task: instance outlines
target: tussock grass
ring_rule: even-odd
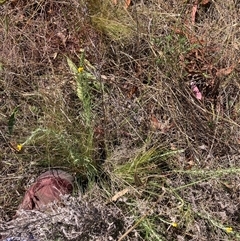
[[[125,8],[121,1],[116,5],[110,0],[101,1],[99,0],[96,1],[88,0],[88,5],[89,7],[91,20],[94,25],[105,34],[112,40],[116,41],[120,40],[122,41],[126,41],[126,39],[130,39],[134,36],[134,32],[136,32],[136,23],[133,18]]]
[[[121,211],[125,220],[130,220],[131,225],[125,226],[118,236],[118,240],[131,239],[133,234],[139,240],[239,240],[239,182],[240,178],[239,145],[239,36],[238,9],[233,1],[212,1],[205,5],[198,5],[197,14],[193,25],[190,21],[194,2],[133,1],[128,10],[119,5],[115,6],[111,1],[71,1],[72,4],[42,1],[38,3],[33,0],[26,4],[22,1],[4,3],[0,29],[1,33],[0,86],[1,113],[0,117],[1,159],[1,216],[4,222],[10,219],[20,200],[24,190],[38,173],[50,167],[61,167],[82,178],[92,180],[85,193],[90,196],[95,179],[102,191],[101,205],[112,205],[111,198],[117,193],[127,190],[113,202]],[[204,97],[201,101],[196,99],[190,85],[193,80]],[[9,122],[13,113],[15,118],[9,134]],[[17,151],[17,144],[23,144],[22,151]]]

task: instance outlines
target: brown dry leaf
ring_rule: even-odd
[[[194,161],[193,160],[189,160],[187,163],[187,167],[186,165],[185,169],[188,170],[192,169],[195,165]]]
[[[206,42],[202,39],[199,39],[199,38],[189,34],[187,35],[186,36],[191,44],[200,44],[202,45]]]
[[[153,130],[159,130],[164,133],[166,133],[172,126],[169,122],[169,120],[165,120],[164,122],[160,122],[153,114],[150,119],[150,125]]]
[[[61,40],[64,46],[66,47],[66,44],[67,38],[62,32],[58,32],[57,35]]]
[[[226,182],[221,182],[221,183],[223,187],[226,191],[231,192],[234,190],[234,185],[230,183]]]
[[[209,0],[201,0],[200,4],[205,5],[209,3],[211,1]]]
[[[177,34],[184,35],[185,37],[185,34],[183,30],[175,27],[171,27],[172,31]]]
[[[218,76],[219,77],[228,75],[232,73],[236,66],[234,63],[233,65],[227,68],[223,68],[217,71],[216,76]]]
[[[170,144],[170,149],[173,150],[178,150],[177,146],[175,144],[171,143]]]
[[[115,202],[116,201],[121,197],[125,195],[125,194],[129,192],[129,188],[126,188],[116,193],[111,199],[111,201]]]
[[[201,5],[205,5],[209,3],[209,0],[201,0],[200,2],[196,1],[193,6],[192,8],[191,19],[192,25],[193,25],[195,24],[196,16],[198,6],[199,2]]]
[[[195,24],[196,14],[198,5],[199,4],[195,3],[192,8],[191,18],[191,22],[193,26]]]
[[[94,133],[94,134],[99,140],[99,138],[104,136],[104,128],[103,128],[99,125],[95,128]]]
[[[157,130],[162,130],[163,128],[163,127],[162,123],[158,121],[158,120],[155,116],[151,116],[150,122],[151,126],[152,129]]]
[[[128,8],[131,2],[131,0],[125,0],[125,8]]]
[[[136,94],[138,90],[137,86],[132,86],[129,91],[128,96],[128,98],[132,98],[135,94],[136,96]]]
[[[138,186],[142,186],[143,184],[138,174],[135,172],[134,175],[134,181],[137,187]]]
[[[9,144],[9,145],[13,150],[17,152],[21,152],[22,151],[22,147],[24,147],[20,144],[16,144],[18,143],[15,141],[11,141]]]
[[[182,36],[185,36],[191,44],[199,44],[203,45],[205,42],[204,40],[198,37],[193,36],[193,34],[189,31],[186,29],[183,30],[178,28],[172,28],[173,32]],[[186,25],[188,25],[187,23]]]
[[[240,146],[240,138],[237,138],[237,142]]]
[[[125,2],[124,7],[127,8],[128,8],[131,2],[131,0],[125,0]],[[113,0],[113,3],[116,5],[118,2],[118,0]]]

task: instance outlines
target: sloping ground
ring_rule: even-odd
[[[64,216],[73,212],[79,193],[83,189],[87,198],[82,201],[83,206],[93,202],[99,211],[99,218],[104,219],[104,215],[115,218],[118,209],[123,225],[114,239],[121,240],[240,240],[240,168],[239,151],[240,135],[239,65],[240,47],[239,4],[235,1],[201,1],[197,4],[190,1],[132,1],[127,10],[120,4],[115,6],[111,1],[77,1],[63,2],[43,0],[39,2],[19,0],[8,2],[0,6],[0,141],[1,153],[0,200],[1,234],[6,233],[6,225],[12,227],[9,233],[17,228],[12,226],[16,220],[11,221],[27,187],[32,183],[38,174],[49,168],[63,168],[76,176],[76,189],[72,203],[65,203]],[[39,238],[51,240],[55,238],[74,240],[74,233],[70,227],[62,236],[50,237],[43,230]],[[56,231],[65,230],[69,223],[58,220]],[[57,208],[53,213],[39,214],[41,221],[45,214],[52,217],[61,211]],[[99,186],[94,194],[92,190],[94,181]],[[76,222],[85,222],[76,214]],[[22,217],[25,226],[30,220]],[[40,226],[46,228],[46,223],[39,222]],[[108,201],[117,193],[112,203]],[[102,237],[107,237],[108,233],[102,233]],[[92,239],[86,235],[86,240]]]

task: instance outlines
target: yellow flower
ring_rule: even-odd
[[[175,222],[174,221],[171,225],[174,227],[178,227],[178,224]]]
[[[18,144],[17,146],[17,150],[20,151],[21,151],[23,146],[21,145],[23,144]]]
[[[79,73],[82,73],[84,69],[83,67],[79,67],[78,70]]]
[[[232,227],[228,227],[224,229],[226,230],[225,231],[228,233],[234,232],[233,231]]]

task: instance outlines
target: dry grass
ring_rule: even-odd
[[[126,240],[134,236],[139,240],[240,240],[240,216],[239,195],[240,191],[239,130],[240,119],[239,79],[240,49],[239,6],[233,1],[211,1],[206,5],[198,5],[195,23],[191,24],[192,1],[134,1],[126,11],[121,5],[115,6],[109,1],[97,1],[95,5],[90,1],[57,2],[53,1],[27,2],[21,0],[8,2],[0,6],[0,109],[1,186],[0,213],[3,225],[12,218],[26,188],[40,172],[51,167],[61,167],[76,175],[76,193],[87,184],[86,195],[91,195],[92,182],[97,182],[104,194],[99,203],[102,208],[116,192],[129,188],[128,193],[118,199],[115,204],[121,210],[122,220],[129,220],[117,237],[120,241],[126,231]],[[76,77],[70,71],[66,59],[67,55],[79,68],[83,48],[85,53],[84,71],[97,79],[85,78],[90,104],[86,106],[77,93]],[[195,98],[190,85],[193,80],[204,97],[201,101]],[[91,121],[86,123],[86,111],[91,114]],[[15,150],[20,143],[24,143],[22,151]]]

